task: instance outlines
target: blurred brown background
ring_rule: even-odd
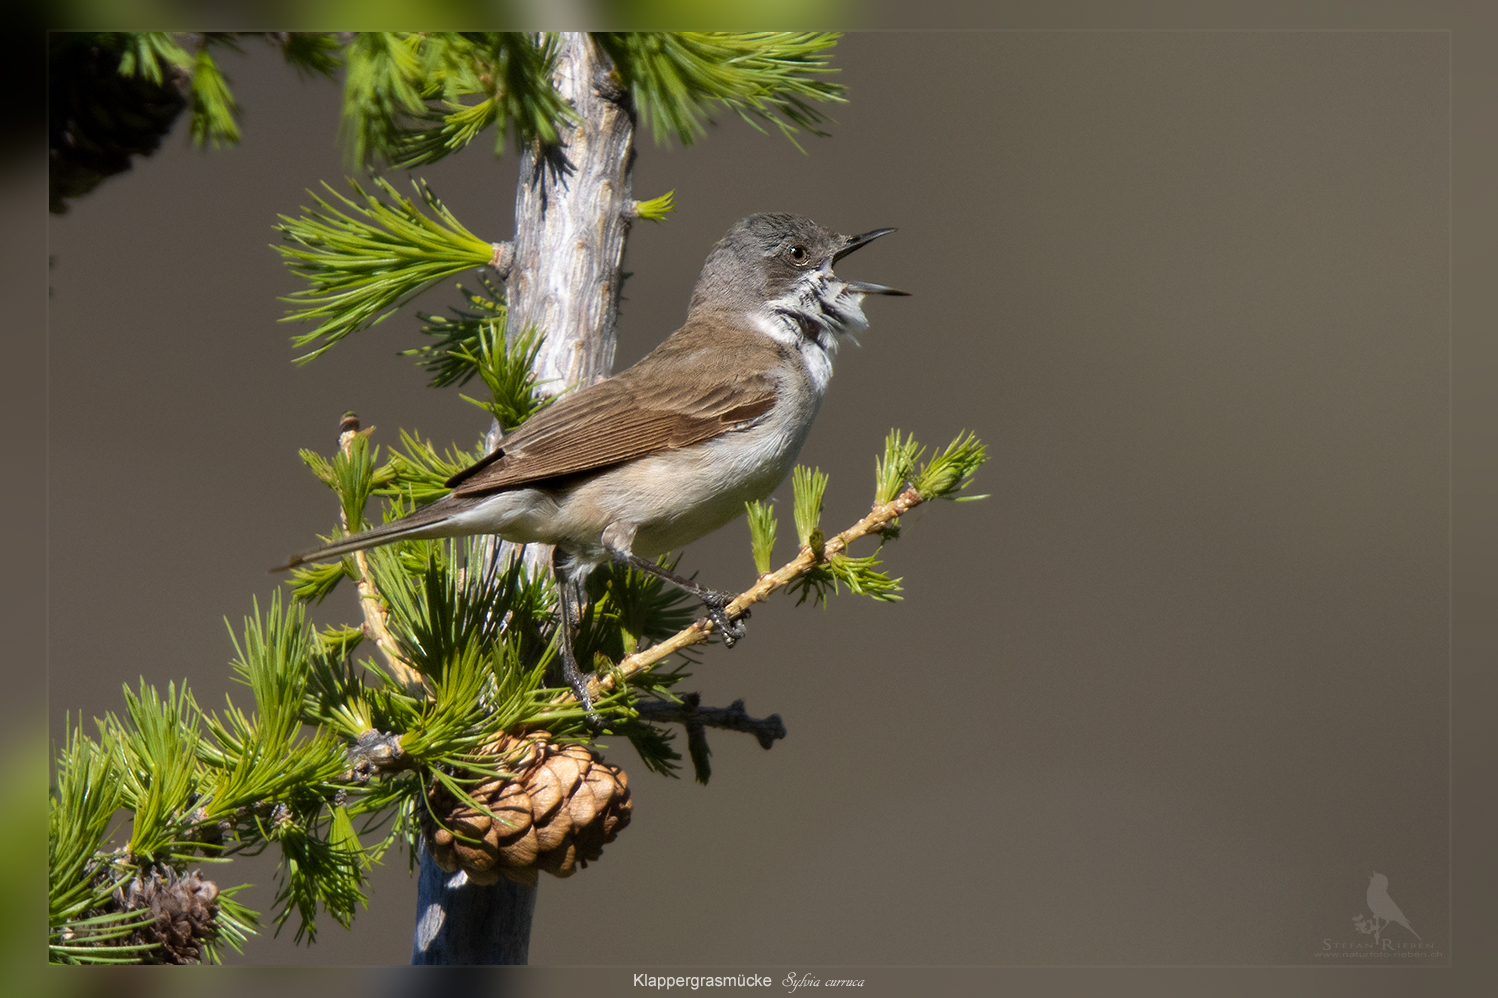
[[[843,595],[822,611],[781,599],[757,611],[743,646],[709,651],[687,688],[784,717],[791,736],[770,752],[720,732],[709,787],[632,770],[636,821],[587,872],[542,885],[531,952],[535,964],[1329,964],[1325,946],[1366,942],[1351,923],[1375,869],[1430,949],[1397,963],[1445,963],[1451,954],[1449,705],[1450,35],[1414,32],[864,34],[835,50],[851,100],[806,155],[729,117],[688,150],[639,141],[637,196],[676,190],[677,215],[631,234],[617,370],[678,326],[704,253],[732,221],[755,210],[802,212],[843,231],[900,227],[840,269],[914,292],[912,299],[873,301],[862,348],[848,347],[802,460],[832,473],[823,524],[838,530],[867,509],[873,456],[892,425],[935,445],[972,428],[991,446],[977,503],[920,510],[885,555],[908,589],[895,607]],[[294,214],[318,180],[341,183],[337,85],[303,82],[255,45],[224,63],[245,113],[241,147],[200,156],[181,136],[50,223],[50,722],[119,709],[121,682],[187,680],[206,707],[230,690],[226,631],[276,584],[264,570],[333,522],[332,496],[299,465],[297,447],[331,450],[339,414],[353,408],[389,442],[399,426],[467,444],[484,416],[393,354],[419,341],[410,308],[306,368],[293,368],[280,296],[298,287],[268,248],[276,213]],[[397,858],[376,873],[370,906],[349,933],[326,921],[315,948],[255,939],[248,962],[391,963],[409,954],[415,884]],[[421,174],[473,231],[509,238],[515,164],[476,147]],[[746,528],[737,523],[689,549],[682,565],[725,588],[753,580]],[[271,863],[233,865],[223,881],[255,880],[251,906],[270,908]],[[345,593],[317,612],[330,622],[357,616]],[[459,301],[446,288],[417,303],[428,312]],[[619,739],[609,758],[630,768],[634,753]]]

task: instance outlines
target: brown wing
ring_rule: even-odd
[[[564,397],[525,423],[503,441],[498,450],[447,482],[458,496],[472,496],[601,468],[661,451],[699,444],[769,411],[776,399],[776,384],[767,376],[744,373],[770,370],[780,358],[781,347],[760,332],[684,327],[635,366],[614,377]]]

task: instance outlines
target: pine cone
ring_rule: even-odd
[[[153,955],[159,962],[177,964],[200,963],[204,954],[204,944],[216,938],[218,931],[215,922],[219,909],[216,899],[218,891],[215,882],[203,880],[197,870],[181,878],[169,866],[151,871],[149,877],[138,876],[121,890],[116,892],[115,901],[120,910],[133,911],[148,908],[154,915],[153,921],[133,934],[132,942],[159,944],[159,950]]]
[[[517,774],[513,778],[490,780],[468,792],[487,807],[497,820],[459,801],[439,783],[428,794],[430,814],[423,813],[423,831],[428,852],[442,869],[451,873],[461,868],[477,884],[494,884],[501,876],[524,885],[535,885],[539,869],[565,878],[600,857],[603,849],[629,823],[632,806],[625,771],[605,763],[595,751],[581,744],[554,745],[543,731],[520,737],[505,735],[482,750],[487,754],[518,757],[505,768]]]

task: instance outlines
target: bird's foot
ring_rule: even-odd
[[[703,590],[698,594],[703,601],[707,610],[707,620],[711,621],[721,635],[725,646],[731,648],[748,633],[745,621],[750,615],[748,608],[741,612],[739,619],[731,619],[727,616],[726,609],[736,597],[732,594],[713,590]]]
[[[570,655],[563,655],[562,666],[563,677],[584,709],[588,726],[596,731],[604,728],[604,722],[593,706],[589,692],[588,678],[579,671]]]
[[[741,612],[738,620],[732,620],[727,616],[726,609],[735,599],[736,595],[700,586],[691,579],[683,577],[655,563],[635,555],[626,548],[611,546],[610,551],[614,560],[670,582],[702,600],[707,610],[707,615],[704,619],[711,622],[722,636],[725,646],[731,647],[745,636],[746,630],[743,620],[751,616],[747,609]]]

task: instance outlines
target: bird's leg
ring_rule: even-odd
[[[553,570],[558,590],[561,637],[562,678],[571,688],[585,710],[589,724],[595,727],[603,725],[601,719],[594,709],[588,693],[588,681],[578,667],[575,655],[575,641],[581,616],[583,600],[583,586],[586,576],[585,570],[579,578],[570,558],[559,549],[554,549]]]
[[[694,595],[704,603],[709,618],[721,633],[725,646],[731,647],[745,636],[746,627],[742,619],[751,616],[746,608],[738,620],[731,620],[724,611],[736,595],[701,586],[625,549],[621,550],[611,547],[610,553],[614,560],[663,579]]]

